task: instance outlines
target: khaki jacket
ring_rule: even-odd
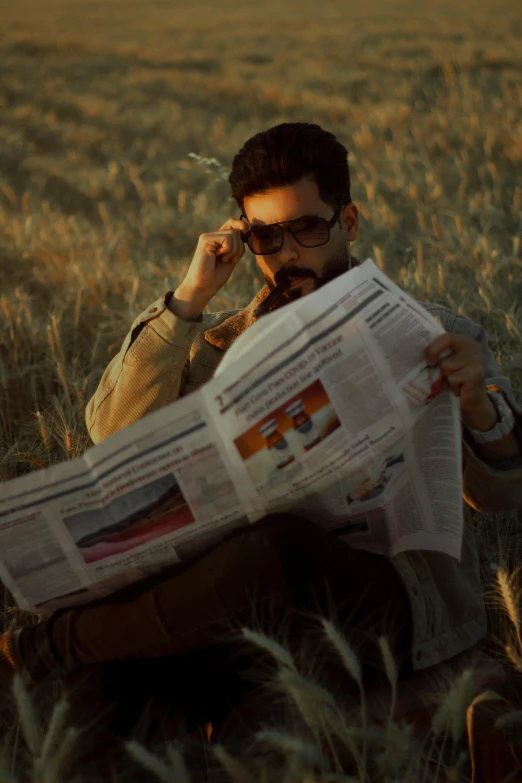
[[[97,443],[148,414],[195,390],[211,378],[224,353],[239,335],[255,321],[254,310],[268,293],[264,288],[244,310],[205,314],[195,322],[182,321],[168,307],[172,292],[160,298],[136,318],[119,352],[109,364],[86,411],[86,422],[92,440]],[[406,587],[411,601],[413,621],[413,662],[415,670],[428,667],[468,649],[484,637],[487,627],[478,557],[468,505],[465,504],[466,518],[464,541],[460,562],[444,554],[425,551],[412,551],[390,558]],[[495,511],[522,508],[522,458],[507,460],[493,467],[479,458],[467,433],[463,429],[463,464],[464,498],[473,508]],[[522,410],[513,397],[509,379],[501,375],[483,327],[439,304],[421,303],[447,330],[479,341],[484,353],[487,386],[500,390],[516,415],[518,434],[522,432]]]

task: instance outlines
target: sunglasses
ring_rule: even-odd
[[[276,253],[281,250],[284,239],[284,232],[288,231],[301,247],[316,247],[326,244],[330,238],[330,231],[337,221],[344,203],[344,198],[340,203],[331,220],[315,216],[305,216],[280,223],[275,223],[264,226],[254,227],[246,233],[241,232],[241,238],[255,255],[268,255]],[[240,217],[246,219],[245,214]]]

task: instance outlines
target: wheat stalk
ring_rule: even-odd
[[[228,774],[232,782],[233,783],[256,783],[250,773],[239,760],[232,757],[226,749],[222,745],[217,745],[214,749],[214,753],[216,757]]]
[[[330,766],[328,760],[318,747],[308,742],[304,742],[301,738],[275,729],[270,730],[266,729],[256,733],[256,740],[260,742],[266,742],[278,748],[283,752],[298,758],[299,764],[313,764],[318,766],[323,770],[327,770]]]
[[[390,708],[390,720],[394,718],[397,693],[397,689],[398,675],[397,670],[391,649],[388,641],[386,637],[379,637],[378,642],[385,667],[385,671],[392,690],[392,698]]]
[[[291,653],[275,640],[263,633],[255,631],[244,626],[241,631],[244,638],[259,647],[271,654],[276,661],[280,665],[289,669],[295,669],[295,664],[293,659]]]
[[[331,621],[322,617],[322,622],[323,628],[328,639],[339,655],[345,667],[359,688],[361,707],[361,723],[363,731],[362,757],[363,771],[363,780],[366,780],[367,753],[366,734],[367,721],[366,702],[361,668],[359,660],[345,638],[341,634],[335,627]]]
[[[465,727],[465,719],[466,711],[476,694],[477,688],[477,680],[472,669],[465,669],[456,678],[435,714],[432,720],[432,730],[436,735],[448,729],[454,742],[458,742]]]
[[[39,765],[43,770],[51,759],[52,753],[60,738],[63,732],[66,717],[69,707],[69,705],[66,699],[62,699],[54,705],[51,716],[48,728],[42,743],[38,760]]]
[[[13,683],[13,691],[16,702],[22,730],[28,747],[35,759],[40,751],[41,737],[38,717],[32,701],[29,695],[21,676],[17,674],[14,678]]]
[[[133,740],[125,742],[125,747],[130,756],[140,763],[146,769],[153,773],[161,783],[180,783],[174,776],[173,773],[160,757],[148,750],[139,743]]]
[[[503,606],[515,631],[519,654],[522,654],[522,632],[521,619],[518,607],[518,602],[513,585],[514,578],[509,575],[506,570],[496,566],[496,576],[498,589]]]

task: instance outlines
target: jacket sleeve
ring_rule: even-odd
[[[136,318],[119,351],[107,367],[96,391],[86,408],[86,425],[92,440],[97,443],[154,411],[176,400],[183,390],[188,378],[190,350],[192,343],[199,333],[210,326],[203,315],[195,322],[183,321],[166,306],[172,295],[171,291],[155,302]]]
[[[522,455],[498,462],[487,463],[477,454],[472,437],[463,426],[463,455],[464,459],[463,482],[464,498],[469,505],[476,509],[487,511],[502,511],[522,508]],[[494,355],[488,344],[488,336],[484,328],[465,316],[457,315],[448,310],[440,321],[446,330],[475,340],[481,345],[484,357],[485,381],[487,390],[500,391],[514,414],[516,423],[515,432],[522,446],[522,409],[513,394],[509,378],[502,375]]]

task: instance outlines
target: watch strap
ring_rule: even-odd
[[[487,391],[487,392],[497,412],[499,420],[495,426],[490,430],[485,432],[474,429],[470,427],[464,422],[464,426],[473,439],[477,443],[486,443],[496,441],[507,435],[514,429],[515,423],[515,418],[513,413],[501,393],[494,391]]]

